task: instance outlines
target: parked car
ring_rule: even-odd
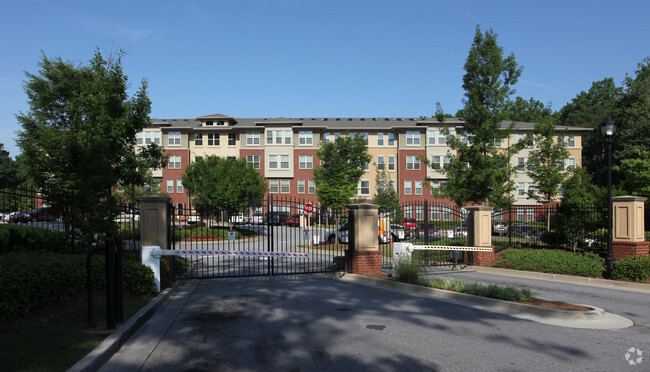
[[[404,228],[409,230],[412,236],[416,234],[417,226],[417,222],[415,218],[406,218],[402,221],[402,226],[403,224]]]
[[[255,214],[251,216],[250,217],[250,223],[255,224],[262,224],[266,222],[264,216],[265,215]]]
[[[16,223],[26,223],[31,222],[31,218],[30,213],[26,212],[13,212],[11,216],[11,222]]]
[[[502,222],[498,221],[500,222],[494,222],[492,228],[492,235],[503,236],[507,235],[508,233],[508,227],[506,222]]]
[[[417,234],[418,238],[424,238],[425,236],[432,237],[438,237],[440,234],[440,232],[436,225],[432,223],[429,223],[428,226],[424,223],[420,223],[418,226],[417,230]]]
[[[300,226],[301,215],[299,214],[294,214],[287,218],[286,218],[284,223],[288,226]]]
[[[265,221],[271,224],[272,225],[280,225],[285,224],[286,219],[290,216],[288,212],[269,212],[265,214]]]
[[[512,225],[510,228],[510,236],[515,237],[530,238],[535,239],[539,238],[541,235],[540,231],[534,226],[522,225]]]
[[[8,223],[9,221],[9,216],[10,212],[0,212],[0,223]]]
[[[468,236],[468,231],[467,227],[458,227],[454,229],[454,237]]]
[[[39,221],[48,221],[55,220],[55,216],[49,207],[43,207],[41,208],[37,208],[33,210],[30,214],[30,221],[36,222]]]
[[[348,243],[348,233],[349,225],[347,221],[341,225],[341,227],[337,230],[331,230],[326,233],[324,240],[333,245],[336,241],[336,237],[338,234],[338,239],[339,243],[346,244]]]
[[[139,221],[141,215],[137,214],[130,214],[132,213],[121,212],[120,214],[115,217],[115,222],[125,222],[134,220],[135,221]]]
[[[239,214],[235,214],[230,217],[230,222],[233,224],[244,224],[249,222],[249,218],[242,213],[237,213]]]
[[[406,230],[402,225],[396,224],[391,224],[390,227],[390,231],[393,242],[398,242],[407,239]]]

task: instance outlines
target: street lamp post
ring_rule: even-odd
[[[607,252],[607,268],[608,274],[611,274],[613,259],[613,217],[612,194],[612,150],[613,138],[616,131],[616,122],[609,116],[601,125],[601,132],[605,137],[608,149],[608,192],[608,229]]]

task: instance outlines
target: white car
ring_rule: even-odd
[[[242,224],[249,223],[250,220],[248,216],[244,216],[244,214],[242,213],[237,213],[239,214],[235,214],[230,217],[230,222],[234,224]]]

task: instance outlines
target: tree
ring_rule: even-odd
[[[622,186],[628,194],[645,197],[650,199],[650,151],[643,151],[639,149],[634,149],[629,158],[621,160],[621,165],[615,168],[616,171],[623,176],[622,182]]]
[[[597,185],[605,185],[607,179],[606,158],[604,140],[600,130],[600,125],[606,118],[614,113],[623,93],[622,88],[616,86],[612,78],[607,78],[593,83],[589,91],[580,93],[559,111],[558,118],[561,125],[589,128],[594,129],[588,132],[584,132],[582,136],[582,147],[583,167],[595,180]]]
[[[0,144],[0,184],[4,188],[14,188],[21,184],[21,181],[18,175],[18,168],[15,161],[11,158],[9,152],[4,149],[4,144]]]
[[[38,65],[40,69],[37,74],[26,73],[24,89],[28,97],[29,111],[16,116],[23,129],[18,134],[18,144],[22,150],[21,165],[26,175],[42,193],[63,215],[66,223],[74,228],[68,231],[79,231],[85,239],[92,240],[100,233],[110,233],[115,226],[110,215],[116,212],[112,189],[121,183],[140,184],[149,169],[165,166],[161,148],[154,145],[139,153],[133,151],[137,133],[150,124],[149,116],[151,103],[147,95],[147,84],[144,80],[133,97],[129,98],[127,92],[128,80],[123,72],[121,63],[123,52],[106,59],[97,50],[87,66],[66,62],[59,58],[51,59],[43,55]]]
[[[315,154],[320,160],[320,166],[314,169],[314,178],[317,188],[316,192],[320,203],[324,206],[336,210],[344,210],[351,200],[357,193],[357,187],[361,177],[365,172],[365,168],[372,158],[368,153],[364,137],[358,135],[354,136],[342,136],[337,138],[335,142],[321,143],[320,149]]]
[[[567,159],[569,155],[562,137],[555,138],[556,127],[548,119],[543,123],[539,123],[535,124],[534,136],[535,150],[531,151],[528,159],[527,168],[528,175],[534,180],[534,188],[529,190],[529,196],[533,198],[540,203],[548,203],[550,209],[550,203],[558,194],[559,185],[563,182],[566,176],[563,172],[563,167],[559,166]],[[547,222],[548,226],[547,229],[550,229],[550,213]]]
[[[514,201],[512,194],[516,186],[510,181],[516,170],[510,166],[510,157],[524,147],[525,143],[519,143],[504,149],[495,145],[510,136],[513,127],[502,128],[502,121],[507,118],[506,105],[508,98],[515,91],[510,87],[517,82],[522,70],[517,64],[513,55],[504,58],[502,49],[497,43],[496,36],[491,29],[483,34],[477,25],[473,43],[470,49],[464,68],[466,72],[463,78],[463,87],[465,91],[464,106],[462,110],[462,116],[465,121],[464,127],[467,137],[465,141],[449,135],[449,130],[445,128],[450,149],[457,152],[459,156],[453,156],[453,151],[449,154],[451,161],[449,167],[442,170],[448,179],[442,189],[443,194],[449,197],[458,205],[469,203],[479,203],[501,208],[508,206]]]
[[[508,120],[534,123],[538,123],[551,120],[554,115],[550,106],[546,106],[541,102],[536,100],[531,97],[529,100],[525,100],[521,97],[516,97],[515,101],[507,101],[505,107],[505,115]]]
[[[373,203],[380,206],[380,213],[387,212],[391,212],[397,210],[399,207],[399,196],[395,189],[394,185],[391,181],[388,174],[385,169],[378,170],[375,181],[376,181],[376,192],[373,198]]]
[[[215,156],[209,156],[205,158],[198,159],[187,167],[182,180],[183,185],[187,190],[195,207],[203,214],[207,213],[214,208],[225,211],[230,215],[260,202],[266,191],[266,179],[243,159],[224,158]]]

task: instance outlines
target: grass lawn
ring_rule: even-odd
[[[40,310],[31,316],[16,320],[0,323],[0,369],[6,371],[63,371],[69,368],[97,346],[110,332],[106,331],[105,301],[103,291],[95,291],[93,300],[95,325],[90,326],[87,322],[87,304],[85,292],[63,299]],[[138,297],[125,294],[124,301],[124,313],[125,321],[154,298],[152,297]]]

